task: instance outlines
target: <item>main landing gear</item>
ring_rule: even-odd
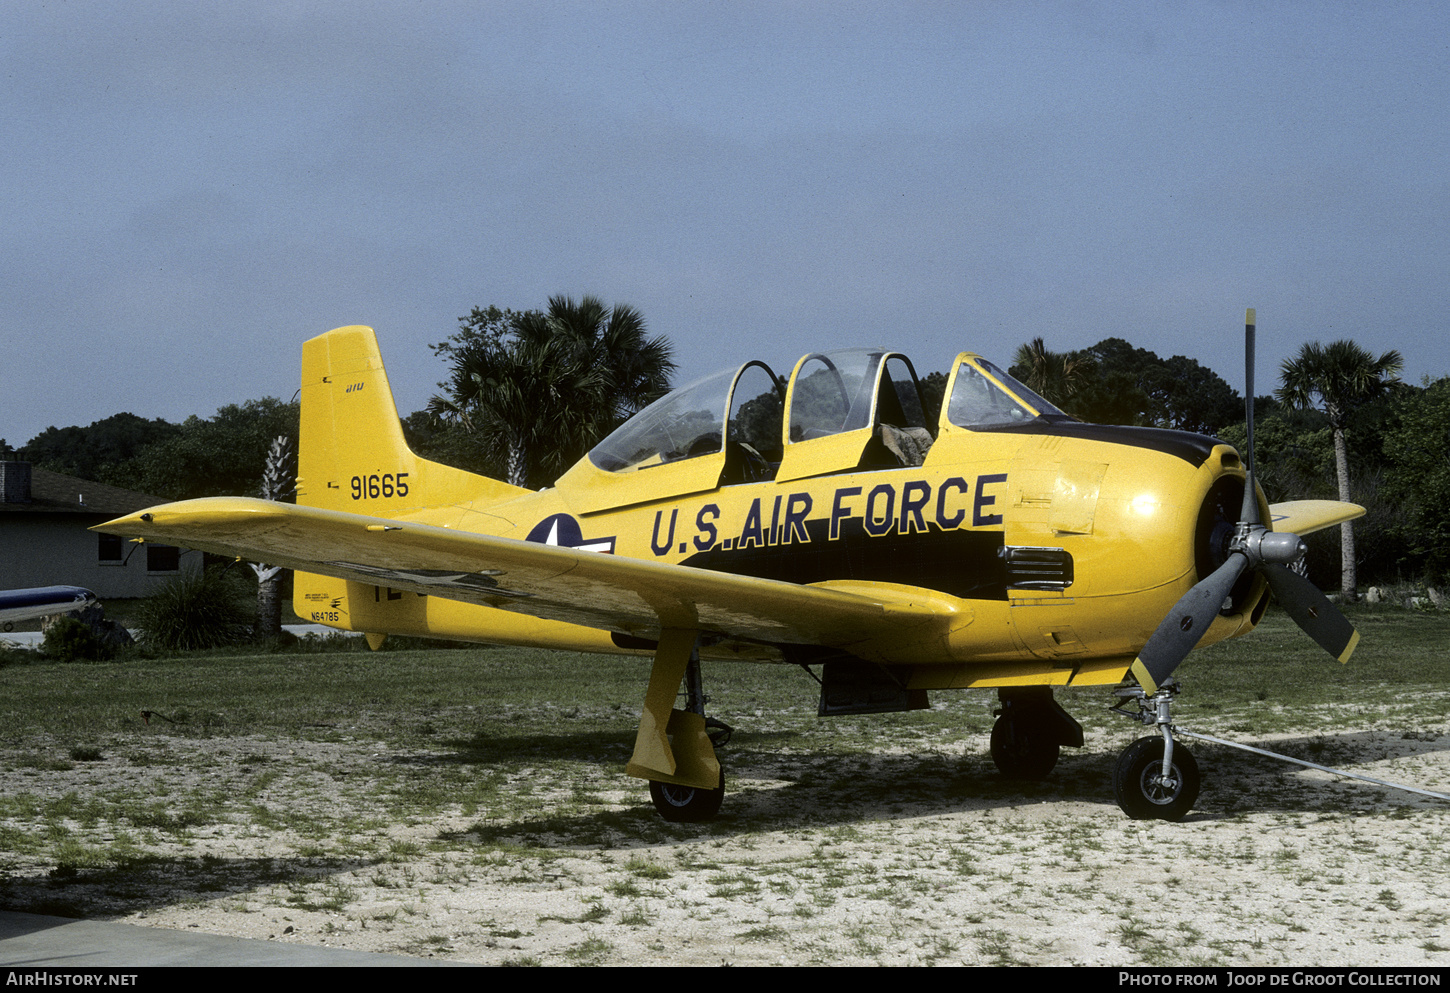
[[[1122,684],[1113,691],[1119,700],[1112,710],[1148,726],[1156,726],[1161,733],[1136,739],[1120,754],[1112,779],[1115,797],[1121,809],[1132,819],[1182,820],[1199,796],[1200,776],[1196,761],[1188,750],[1173,739],[1170,711],[1171,700],[1180,690],[1177,682],[1169,678],[1150,696],[1137,684]],[[1137,714],[1125,709],[1132,703],[1137,703]]]
[[[704,716],[705,704],[695,632],[685,629],[664,629],[657,651],[634,753],[625,771],[649,782],[651,800],[662,818],[671,822],[702,822],[716,817],[723,803],[725,776],[714,751],[732,735],[728,724]],[[1175,740],[1169,709],[1180,687],[1168,678],[1150,695],[1137,683],[1124,683],[1114,690],[1118,703],[1111,709],[1158,731],[1131,743],[1120,755],[1112,776],[1114,795],[1123,811],[1132,819],[1182,820],[1196,802],[1201,783],[1195,758]],[[1054,769],[1062,746],[1083,747],[1083,728],[1055,702],[1051,686],[1000,687],[1001,705],[991,735],[991,755],[1001,774],[1012,779],[1041,780]],[[684,709],[674,708],[681,682],[685,689]]]
[[[719,774],[719,786],[714,789],[704,789],[653,780],[649,781],[651,799],[656,809],[664,820],[677,823],[697,823],[711,820],[719,813],[726,789],[723,766]],[[704,717],[704,705],[709,699],[703,692],[698,651],[692,653],[685,677],[687,711]],[[717,748],[727,743],[734,730],[727,724],[714,718],[705,718],[705,727],[712,746]]]
[[[693,632],[665,632],[660,644],[635,754],[628,771],[649,781],[651,801],[663,819],[675,823],[708,821],[718,814],[724,798],[725,776],[713,751],[728,742],[733,730],[723,722],[704,716],[704,705],[708,699],[703,692],[699,656]],[[682,676],[687,699],[683,710],[671,709]],[[671,779],[654,778],[662,773],[672,775]],[[716,783],[713,789],[706,785],[713,779]]]
[[[718,814],[724,798],[725,776],[722,768],[719,778],[719,788],[709,790],[650,780],[649,785],[651,799],[656,809],[665,821],[677,823],[695,823],[711,820]]]
[[[1062,744],[1080,748],[1083,744],[1083,731],[1080,725],[1055,702],[1051,687],[1003,687],[998,691],[1002,707],[995,712],[998,716],[991,733],[990,753],[999,771],[1007,778],[1032,781],[1044,779],[1056,765]]]

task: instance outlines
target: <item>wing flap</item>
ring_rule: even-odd
[[[208,498],[164,505],[108,522],[94,529],[172,544],[400,590],[468,602],[643,637],[656,637],[663,628],[685,628],[749,640],[848,647],[899,634],[902,627],[947,627],[953,614],[937,594],[915,600],[892,590],[873,597],[868,583],[840,589],[799,585],[342,512],[245,498]]]
[[[1367,511],[1361,506],[1346,502],[1326,500],[1299,500],[1270,505],[1272,529],[1277,532],[1287,532],[1304,535],[1361,517]]]

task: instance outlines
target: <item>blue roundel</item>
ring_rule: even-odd
[[[614,553],[615,537],[585,539],[578,521],[570,515],[561,513],[546,518],[538,523],[527,535],[526,540],[543,544],[609,554]]]
[[[584,543],[581,529],[577,520],[569,514],[559,513],[546,518],[539,522],[528,534],[526,540],[541,543],[566,547],[576,547]]]

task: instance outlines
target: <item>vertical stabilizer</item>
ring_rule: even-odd
[[[502,482],[420,458],[407,447],[373,329],[363,326],[346,326],[307,341],[303,347],[297,503],[302,505],[379,516],[396,516],[430,507],[467,503],[492,503],[528,492]]]
[[[386,518],[410,517],[432,524],[462,518],[461,508],[477,510],[527,494],[528,490],[420,458],[407,446],[373,331],[363,325],[339,328],[308,341],[303,347],[298,494],[300,505]],[[545,645],[582,651],[619,652],[608,632],[507,612],[483,606],[303,572],[295,573],[293,609],[303,620],[366,633],[371,647],[378,649],[387,633],[509,644]]]

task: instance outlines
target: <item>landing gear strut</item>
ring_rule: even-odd
[[[1120,807],[1130,818],[1179,821],[1189,812],[1199,795],[1200,777],[1196,761],[1188,750],[1174,740],[1170,714],[1171,701],[1181,688],[1170,678],[1151,697],[1137,684],[1124,684],[1114,690],[1119,702],[1111,709],[1145,725],[1158,727],[1160,734],[1137,739],[1121,752],[1113,774],[1113,790]],[[1130,703],[1136,703],[1139,710],[1135,714],[1126,709]]]
[[[724,772],[721,767],[717,788],[709,789],[650,779],[649,784],[651,799],[656,809],[664,820],[677,823],[693,823],[711,820],[717,815],[723,802],[725,781]],[[714,719],[704,717],[704,704],[709,700],[703,693],[698,647],[692,649],[685,671],[684,681],[686,693],[685,711],[704,719],[705,732],[712,748],[725,744],[733,733],[729,725]]]

